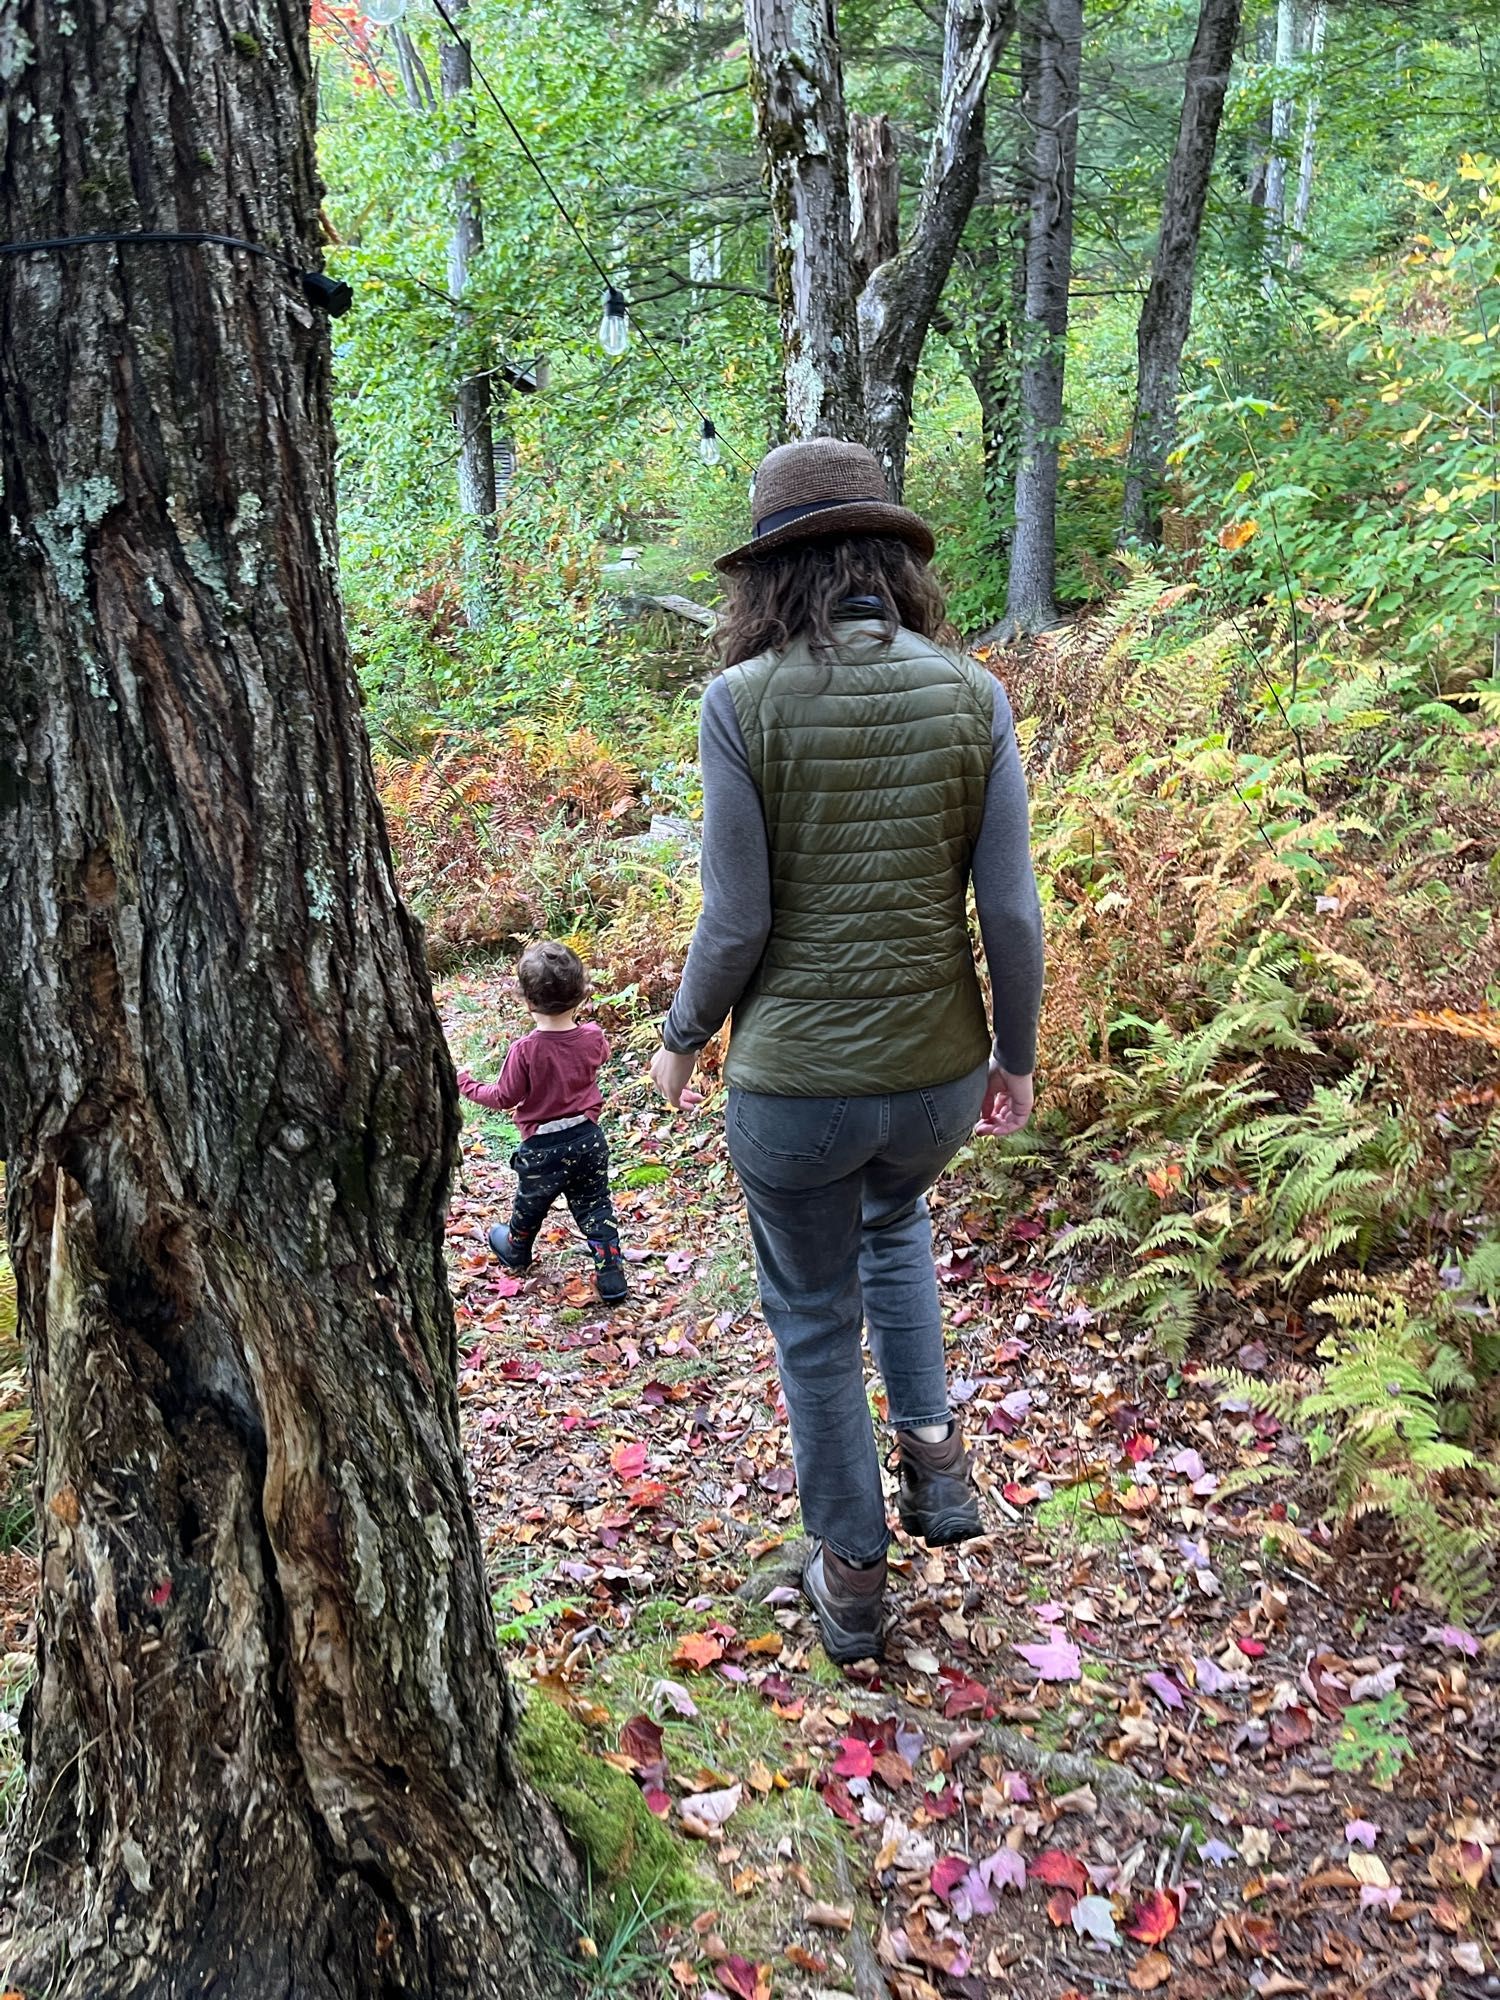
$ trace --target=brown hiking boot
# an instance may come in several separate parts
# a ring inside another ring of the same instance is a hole
[[[840,1664],[883,1657],[884,1601],[887,1567],[884,1557],[868,1568],[854,1567],[820,1542],[805,1568],[802,1583],[803,1593],[813,1608],[828,1658]]]
[[[970,1472],[970,1460],[956,1421],[946,1439],[930,1443],[905,1430],[898,1432],[899,1515],[906,1532],[933,1547],[950,1545],[982,1535],[977,1499]]]

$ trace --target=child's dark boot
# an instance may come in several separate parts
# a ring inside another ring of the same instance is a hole
[[[607,1303],[618,1303],[627,1297],[629,1288],[625,1277],[621,1247],[617,1239],[589,1238],[589,1246],[594,1266],[596,1289],[601,1300]]]
[[[505,1224],[497,1223],[488,1232],[489,1244],[498,1261],[509,1271],[519,1272],[528,1268],[532,1262],[534,1237],[521,1237]]]

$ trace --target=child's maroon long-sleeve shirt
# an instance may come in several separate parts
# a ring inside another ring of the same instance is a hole
[[[479,1084],[467,1070],[457,1072],[461,1094],[488,1108],[513,1110],[524,1140],[531,1138],[540,1125],[576,1115],[596,1120],[602,1104],[597,1072],[610,1053],[609,1041],[596,1024],[584,1023],[562,1031],[535,1030],[511,1045],[496,1084]]]

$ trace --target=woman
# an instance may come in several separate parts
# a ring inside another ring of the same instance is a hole
[[[971,1130],[1017,1132],[1028,1121],[1042,973],[1041,921],[1029,851],[1025,788],[1006,694],[976,663],[936,643],[946,626],[943,596],[927,568],[934,537],[917,515],[888,501],[879,462],[861,445],[817,438],[772,450],[754,479],[752,540],[719,560],[730,586],[717,637],[728,669],[705,690],[699,727],[704,792],[703,909],[652,1074],[670,1104],[697,1101],[688,1087],[700,1048],[734,1015],[727,1062],[729,1149],[749,1210],[764,1311],[776,1343],[805,1526],[816,1544],[803,1581],[829,1655],[840,1662],[880,1656],[889,1533],[862,1365],[861,1326],[867,1327],[897,1441],[900,1517],[907,1531],[938,1547],[982,1532],[967,1454],[949,1405],[926,1193]],[[971,878],[994,998],[993,1038],[986,1019],[965,912]]]

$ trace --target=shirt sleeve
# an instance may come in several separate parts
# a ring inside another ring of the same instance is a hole
[[[1037,1029],[1043,988],[1044,943],[1040,906],[1030,848],[1028,799],[1009,701],[1001,683],[994,681],[993,751],[981,827],[971,863],[974,898],[993,995],[995,1055],[1002,1067],[1012,1074],[1029,1075],[1035,1066]]]
[[[611,1045],[608,1038],[602,1029],[598,1028],[597,1024],[592,1024],[594,1028],[594,1032],[596,1039],[596,1049],[597,1061],[601,1065],[608,1060],[611,1053]]]
[[[772,912],[769,846],[762,799],[752,776],[743,736],[727,685],[721,678],[708,685],[700,707],[699,746],[704,795],[704,818],[700,868],[703,902],[678,991],[662,1030],[663,1043],[673,1053],[694,1053],[716,1034],[746,991],[760,963],[771,930]]]
[[[457,1075],[458,1088],[464,1097],[489,1109],[503,1109],[515,1101],[502,1094],[502,1084],[487,1084],[479,1082],[466,1070],[458,1070]]]

